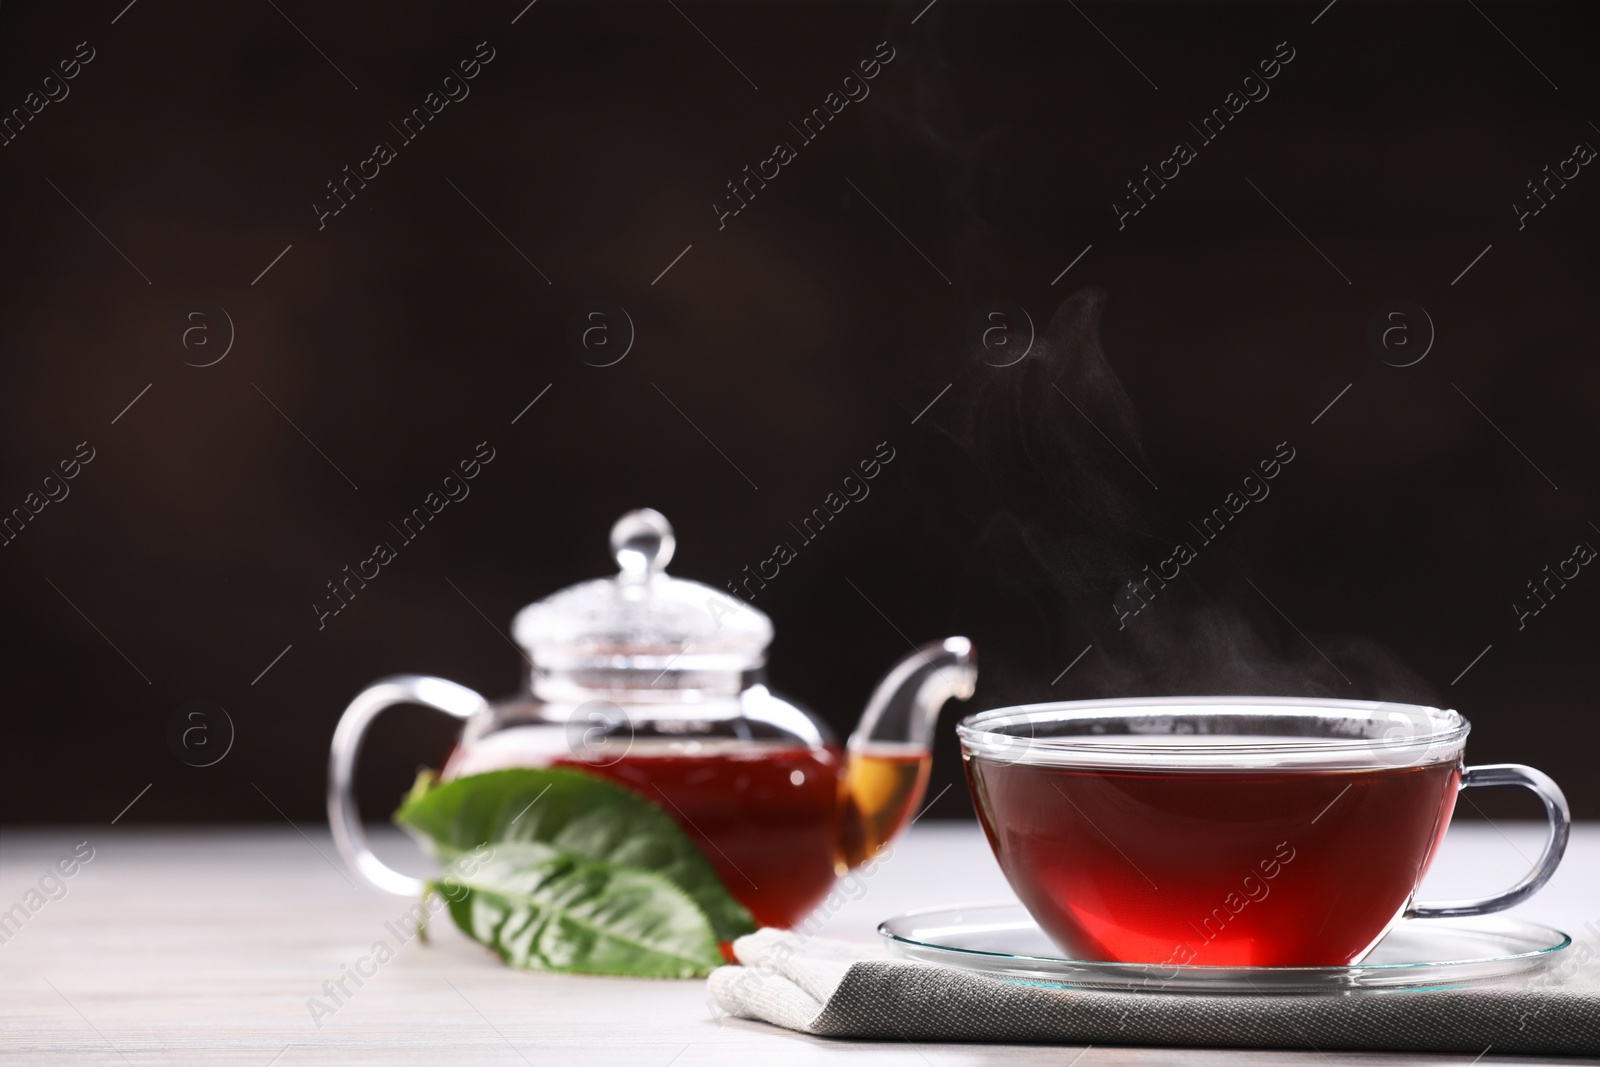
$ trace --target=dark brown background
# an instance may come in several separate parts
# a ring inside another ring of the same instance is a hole
[[[765,556],[881,440],[898,458],[757,600],[777,621],[771,679],[846,731],[878,675],[914,641],[967,632],[985,657],[980,706],[1040,697],[1221,689],[1423,699],[1458,707],[1475,722],[1471,759],[1536,763],[1564,784],[1579,816],[1600,815],[1593,706],[1598,577],[1585,572],[1519,633],[1510,605],[1525,583],[1595,532],[1596,225],[1600,178],[1590,166],[1520,233],[1510,204],[1542,167],[1596,142],[1594,37],[1579,5],[1337,2],[1264,5],[971,3],[886,5],[537,2],[454,4],[197,3],[6,3],[0,11],[0,106],[11,109],[81,40],[98,55],[0,156],[0,509],[11,509],[84,439],[98,458],[1,553],[6,822],[109,819],[153,781],[125,821],[256,820],[319,820],[328,741],[340,708],[366,681],[399,670],[439,673],[498,695],[517,684],[519,657],[494,630],[526,601],[609,569],[604,534],[621,511],[650,504],[678,527],[677,573],[719,584]],[[1130,629],[1117,633],[1111,597],[1286,439],[1298,458]],[[985,367],[967,344],[968,321],[988,299],[1015,301],[1044,329],[1058,303],[1085,285],[1103,288],[1105,374],[1090,343],[1044,343],[1016,368]],[[319,633],[311,602],[485,438],[498,457],[415,544]],[[711,201],[886,38],[899,52],[856,103],[720,233]],[[1109,204],[1283,40],[1297,58],[1121,233]],[[312,202],[484,39],[497,58],[321,233]],[[377,815],[448,742],[449,725],[409,708],[379,723],[363,769],[363,802]],[[167,745],[168,718],[195,698],[223,705],[238,728],[229,758],[205,770],[182,765]],[[638,341],[616,367],[585,366],[566,341],[573,309],[602,298],[629,310]],[[1367,320],[1397,298],[1426,307],[1439,340],[1418,366],[1388,367],[1366,344]],[[182,316],[197,300],[226,307],[238,336],[226,360],[204,369],[183,364]],[[948,709],[934,789],[958,779]],[[937,816],[970,810],[959,786],[937,801]],[[1265,596],[1351,679],[1346,685]]]

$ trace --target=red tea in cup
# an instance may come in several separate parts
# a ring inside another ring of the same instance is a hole
[[[1458,770],[1455,764],[1306,773],[1276,771],[1112,772],[989,762],[979,757],[966,764],[986,834],[1012,886],[1041,927],[1073,958],[1209,965],[1282,965],[1350,962],[1361,957],[1387,928],[1417,886],[1453,807]]]
[[[1348,964],[1362,959],[1404,912],[1429,913],[1411,901],[1451,818],[1457,790],[1465,784],[1520,784],[1540,792],[1551,814],[1552,836],[1539,868],[1508,895],[1441,906],[1433,914],[1469,914],[1506,907],[1529,894],[1552,872],[1565,842],[1565,804],[1553,782],[1529,768],[1472,769],[1482,781],[1466,783],[1459,760],[1469,725],[1456,713],[1412,706],[1358,702],[1191,698],[1184,700],[1098,701],[1003,709],[968,718],[960,727],[969,783],[987,838],[1012,888],[1042,929],[1073,959],[1199,966],[1291,966]]]

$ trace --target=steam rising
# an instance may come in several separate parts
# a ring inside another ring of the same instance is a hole
[[[1361,637],[1308,633],[1314,649],[1243,580],[1252,570],[1236,553],[1244,538],[1231,532],[1200,549],[1201,560],[1167,581],[1146,609],[1120,629],[1113,602],[1183,541],[1200,547],[1185,514],[1168,513],[1163,506],[1181,507],[1182,486],[1156,492],[1133,465],[1162,482],[1162,475],[1144,454],[1138,414],[1100,345],[1099,326],[1106,299],[1102,290],[1088,288],[1063,301],[1026,360],[1005,369],[976,366],[952,394],[959,401],[942,412],[941,428],[968,457],[992,493],[992,509],[983,522],[962,593],[984,661],[977,707],[1042,700],[1137,695],[1296,695],[1436,703],[1426,683],[1386,650]],[[1261,454],[1288,431],[1267,414],[1262,419]],[[1228,491],[1231,471],[1195,493]],[[1091,642],[1094,649],[1062,677],[1058,673]],[[1006,635],[1001,641],[982,641],[984,630]]]

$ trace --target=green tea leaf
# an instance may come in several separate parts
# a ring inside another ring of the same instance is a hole
[[[439,784],[438,774],[434,770],[424,767],[419,770],[411,788],[403,799],[401,809],[424,796]]]
[[[682,978],[703,976],[723,962],[715,935],[706,916],[686,894],[657,874],[584,858],[541,843],[499,843],[491,846],[494,855],[482,862],[458,864],[435,882],[459,927],[512,965],[529,969],[578,973]]]
[[[464,777],[425,790],[414,789],[394,816],[396,822],[431,839],[445,862],[483,843],[542,843],[575,856],[660,875],[687,894],[709,919],[718,939],[726,942],[756,929],[749,912],[731,896],[699,848],[664,811],[627,789],[573,769],[547,768],[502,770]]]

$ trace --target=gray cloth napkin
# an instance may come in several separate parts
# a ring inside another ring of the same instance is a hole
[[[1447,1052],[1600,1055],[1600,956],[1582,942],[1567,951],[1563,965],[1498,983],[1422,991],[1363,992],[1339,995],[1229,995],[1101,992],[1002,979],[916,961],[888,958],[881,948],[764,929],[733,943],[738,964],[716,969],[708,979],[712,999],[723,1012],[818,1036],[889,1040],[1246,1047]]]

